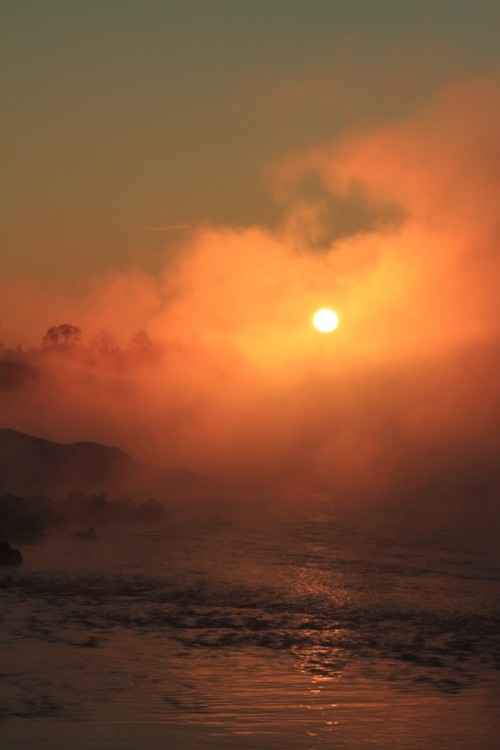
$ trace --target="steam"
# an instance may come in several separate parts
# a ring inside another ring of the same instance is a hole
[[[0,370],[0,404],[4,425],[58,440],[93,440],[120,446],[141,460],[171,465],[181,465],[246,481],[274,481],[286,488],[312,484],[348,497],[478,493],[491,498],[499,487],[498,457],[500,431],[498,366],[500,359],[498,276],[499,272],[500,112],[496,77],[457,84],[405,120],[362,134],[353,134],[291,156],[270,169],[273,192],[283,208],[283,221],[273,231],[262,227],[201,227],[189,235],[177,256],[155,277],[135,269],[109,278],[88,280],[78,296],[56,295],[28,283],[2,289],[4,351]],[[45,348],[37,343],[51,326],[69,322],[82,330],[82,342],[74,347]],[[310,326],[315,309],[331,306],[340,314],[340,329],[326,337]],[[131,343],[135,331],[148,331],[148,347]],[[23,343],[24,353],[11,352],[16,343]]]

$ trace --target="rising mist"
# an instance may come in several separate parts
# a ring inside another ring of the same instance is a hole
[[[3,425],[59,441],[92,440],[121,447],[142,461],[190,468],[245,482],[273,482],[288,490],[313,486],[353,500],[369,497],[495,497],[500,485],[498,462],[500,431],[498,368],[500,357],[498,276],[500,115],[497,77],[457,83],[400,121],[368,131],[351,133],[280,160],[268,168],[269,187],[282,209],[282,219],[276,228],[203,226],[184,232],[175,253],[156,276],[135,268],[126,273],[83,280],[77,295],[46,289],[27,281],[2,287],[3,348],[0,401]],[[334,306],[342,319],[338,331],[326,336],[313,331],[310,318],[317,307]],[[80,342],[42,342],[48,328],[68,322],[82,330]]]

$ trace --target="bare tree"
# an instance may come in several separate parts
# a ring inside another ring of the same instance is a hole
[[[141,363],[152,362],[159,359],[162,354],[162,349],[158,342],[154,340],[152,340],[148,332],[144,330],[138,330],[133,336],[128,346],[128,352],[135,361]]]
[[[108,331],[104,329],[101,329],[94,338],[91,345],[92,350],[105,357],[115,357],[120,353],[120,349],[114,336]]]

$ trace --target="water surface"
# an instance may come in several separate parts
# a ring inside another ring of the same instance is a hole
[[[490,528],[411,525],[342,517],[318,499],[298,511],[263,518],[261,513],[240,515],[220,512],[174,512],[165,524],[154,529],[102,529],[96,542],[74,539],[68,532],[49,535],[41,544],[23,548],[26,563],[20,570],[0,572],[1,600],[0,733],[9,747],[24,748],[117,748],[389,748],[411,750],[448,747],[479,750],[496,750],[499,742],[500,570],[495,537]]]

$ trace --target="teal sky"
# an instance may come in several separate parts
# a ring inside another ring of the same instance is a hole
[[[493,0],[374,1],[370,0],[273,0],[244,3],[233,0],[167,0],[76,2],[5,0],[0,11],[3,90],[3,232],[0,271],[4,279],[19,276],[65,283],[102,270],[123,269],[136,262],[154,270],[175,232],[150,231],[144,227],[212,222],[223,224],[272,224],[280,216],[266,183],[266,167],[289,153],[328,141],[350,128],[363,128],[405,113],[449,81],[499,69],[500,4]]]

